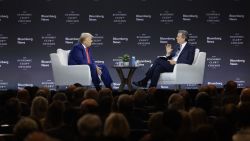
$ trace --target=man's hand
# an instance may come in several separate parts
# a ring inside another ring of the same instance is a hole
[[[168,60],[171,65],[175,65],[176,63],[176,61],[172,60]]]
[[[102,71],[100,67],[96,66],[97,74],[100,75],[102,74]]]

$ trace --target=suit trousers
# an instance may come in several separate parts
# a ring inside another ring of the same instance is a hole
[[[174,65],[171,65],[167,59],[168,58],[160,57],[156,59],[153,64],[152,67],[150,67],[146,74],[146,78],[144,79],[148,80],[152,80],[151,81],[150,87],[156,87],[160,76],[160,73],[167,72],[172,72],[174,67]]]
[[[107,68],[104,64],[96,65],[101,68],[102,74],[101,73],[101,80],[100,79],[99,78],[98,74],[97,73],[96,66],[91,64],[89,64],[91,73],[92,81],[95,87],[99,87],[100,86],[100,82],[102,80],[105,86],[106,87],[110,87],[112,82],[113,82],[113,81]]]

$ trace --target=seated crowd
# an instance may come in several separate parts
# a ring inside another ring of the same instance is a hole
[[[214,85],[210,84],[199,88],[198,90],[181,90],[177,91],[171,90],[162,90],[151,87],[148,90],[138,89],[131,95],[127,94],[116,94],[108,88],[104,88],[99,91],[76,84],[70,86],[64,91],[51,91],[47,88],[29,87],[16,91],[9,90],[0,94],[0,141],[81,141],[106,141],[185,141],[241,141],[250,140],[250,88],[238,89],[236,81],[228,81],[223,89],[219,89]]]

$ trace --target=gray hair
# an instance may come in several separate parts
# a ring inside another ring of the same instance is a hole
[[[93,35],[89,33],[81,33],[80,37],[79,38],[79,42],[81,43],[88,37],[94,38],[93,37]]]
[[[99,116],[92,114],[86,114],[80,118],[77,123],[77,127],[80,134],[80,135],[84,137],[85,136],[92,136],[99,137],[97,136],[101,135],[101,131],[102,123],[100,118],[99,117]]]
[[[182,34],[182,37],[186,38],[185,39],[185,41],[188,41],[189,35],[188,36],[188,31],[184,30],[177,30],[179,31],[177,32]]]

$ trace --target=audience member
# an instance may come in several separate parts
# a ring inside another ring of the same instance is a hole
[[[231,103],[236,104],[238,104],[239,100],[239,94],[237,88],[237,83],[235,81],[229,80],[231,81],[227,81],[227,82],[224,86],[224,91],[222,97],[222,101],[223,105]]]
[[[212,107],[212,104],[211,99],[207,93],[205,92],[200,92],[196,95],[195,100],[195,106],[199,108],[201,108],[206,111],[207,114],[209,115],[211,111]]]
[[[74,89],[74,92],[72,98],[72,106],[79,106],[81,102],[82,102],[84,98],[84,94],[87,89],[88,88],[82,87],[78,87]]]
[[[104,125],[104,129],[103,133],[106,140],[119,141],[124,141],[128,139],[130,131],[129,125],[127,120],[123,114],[119,113],[111,113],[107,118]]]
[[[56,101],[58,100],[54,101],[49,105],[48,111],[44,122],[44,127],[45,131],[48,130],[55,128],[59,128],[59,127],[63,126],[64,123],[63,116],[65,109],[65,105],[60,101]]]
[[[38,96],[34,98],[32,102],[31,109],[31,115],[30,115],[34,120],[38,121],[40,125],[41,125],[45,118],[48,110],[48,100],[45,98],[41,96]]]
[[[57,140],[48,136],[47,134],[40,132],[34,132],[30,134],[25,138],[25,140],[23,141],[60,141],[58,140]]]
[[[174,93],[169,97],[168,102],[168,109],[177,110],[185,110],[185,105],[183,97],[179,94],[175,93]]]
[[[84,99],[89,99],[90,98],[96,100],[94,101],[98,101],[99,94],[98,94],[97,90],[93,89],[89,89],[85,91],[84,94]]]
[[[240,96],[239,106],[240,104],[241,106],[241,104],[246,102],[250,102],[250,88],[246,88],[242,89]]]
[[[104,88],[100,90],[99,93],[99,97],[98,101],[99,107],[99,115],[103,123],[104,123],[107,116],[111,113],[112,110],[113,100],[114,102],[112,92],[109,88]]]
[[[129,123],[131,129],[138,129],[145,128],[146,126],[143,122],[143,120],[138,117],[137,118],[133,111],[134,103],[132,96],[130,96],[127,94],[121,94],[119,97],[117,103],[119,113],[120,112],[125,116]]]
[[[17,98],[19,99],[21,106],[21,114],[22,116],[26,116],[30,115],[30,98],[29,91],[25,89],[21,89],[19,90],[18,90],[17,94]]]
[[[250,139],[250,128],[246,128],[248,129],[244,129],[239,131],[233,135],[232,140],[233,141],[249,141]]]
[[[86,99],[82,101],[80,107],[81,113],[79,114],[83,115],[89,113],[93,114],[97,114],[98,112],[98,104],[96,100],[92,99]]]
[[[192,130],[194,130],[200,126],[200,125],[208,123],[207,122],[207,115],[205,111],[201,108],[196,108],[194,107],[189,110],[189,114],[191,121]]]
[[[93,141],[100,140],[101,135],[102,131],[102,123],[100,119],[97,115],[91,114],[87,114],[83,116],[78,120],[77,125],[78,131],[80,135],[80,140],[89,141]]]
[[[64,103],[68,103],[66,102],[68,101],[65,93],[61,92],[57,93],[52,97],[53,102],[54,101],[56,101],[56,100],[60,101]]]
[[[37,124],[33,119],[26,117],[21,119],[16,123],[16,124],[13,129],[13,133],[14,133],[18,141],[23,141],[26,136],[31,133],[35,131],[38,131],[39,129],[38,125]]]

